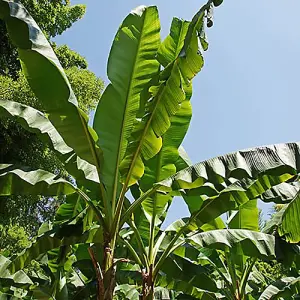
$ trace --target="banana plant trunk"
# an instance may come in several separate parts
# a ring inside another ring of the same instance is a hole
[[[112,300],[116,283],[115,277],[116,275],[116,267],[114,263],[114,250],[111,245],[114,244],[110,240],[109,236],[106,236],[104,245],[104,249],[103,268],[104,272],[103,277],[104,295],[101,296],[101,300]]]
[[[153,265],[150,265],[149,270],[150,271],[143,271],[142,274],[143,283],[142,286],[142,292],[140,298],[142,300],[153,300],[154,298],[154,286],[153,269]]]

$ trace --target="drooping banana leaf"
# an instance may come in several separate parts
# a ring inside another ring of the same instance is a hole
[[[231,248],[238,244],[240,245],[244,255],[252,257],[258,257],[270,259],[275,259],[277,255],[277,246],[275,242],[275,237],[272,235],[262,233],[248,230],[235,229],[216,230],[205,232],[198,233],[191,236],[187,237],[187,241],[200,248],[207,247],[216,249],[225,250],[226,247]]]
[[[284,182],[277,185],[268,190],[264,193],[262,194],[260,198],[265,202],[285,203],[287,204],[291,202],[299,192],[300,188],[300,182],[296,180],[297,181],[288,182]]]
[[[8,266],[11,264],[11,260],[1,255],[0,256],[0,276],[1,286],[3,287],[11,285],[12,286],[16,286],[33,285],[33,282],[27,274],[21,270],[15,273],[13,273],[9,272]]]
[[[72,148],[66,145],[66,144],[55,128],[49,120],[45,116],[43,113],[31,107],[17,102],[11,101],[0,100],[0,116],[16,120],[19,123],[28,131],[37,134],[41,139],[45,140],[48,144],[53,146],[54,150],[62,154],[67,154],[72,152]]]
[[[153,6],[149,7],[140,6],[129,14],[122,23],[116,35],[109,55],[107,71],[108,77],[111,82],[103,94],[97,109],[94,120],[94,128],[100,137],[98,143],[103,151],[104,160],[102,174],[109,198],[115,201],[118,192],[118,187],[120,182],[119,175],[119,165],[124,156],[139,107],[140,99],[140,94],[146,84],[159,72],[159,64],[156,59],[156,55],[160,42],[160,25],[158,15],[157,8]]]
[[[300,277],[297,278],[293,277],[287,277],[278,280],[274,282],[266,288],[259,298],[259,300],[288,299],[294,299],[293,296],[295,293],[293,289],[298,286],[298,292],[299,294],[300,281]]]
[[[229,210],[233,210],[250,200],[257,198],[272,187],[292,179],[299,173],[299,144],[295,143],[290,143],[250,149],[214,158],[189,167],[177,173],[173,176],[157,184],[160,191],[171,192],[180,191],[188,205],[192,214],[196,215],[199,220],[204,224],[209,222]]]
[[[78,185],[84,185],[97,193],[98,190],[99,180],[97,173],[96,167],[79,158],[69,146],[67,146],[63,139],[49,120],[43,113],[33,108],[16,102],[10,101],[0,100],[0,115],[14,120],[21,124],[24,129],[35,134],[42,140],[48,143],[49,146],[55,151],[67,170],[76,180]]]
[[[24,168],[19,168],[12,165],[6,164],[2,164],[0,167],[0,196],[19,195],[39,195],[48,196],[65,195],[72,194],[76,192],[76,187],[69,182],[49,172],[43,170],[39,170],[31,171]]]
[[[93,130],[87,125],[88,119],[87,115],[78,108],[77,101],[63,70],[49,43],[36,23],[21,3],[5,0],[0,0],[0,17],[5,23],[10,37],[14,45],[17,47],[22,68],[28,81],[38,100],[42,103],[43,111],[69,147],[73,149],[78,156],[100,169],[100,163],[101,153],[98,147],[94,146],[97,136]]]
[[[168,282],[179,281],[185,282],[197,288],[205,290],[212,292],[217,292],[218,289],[214,280],[210,275],[212,273],[212,269],[209,265],[203,266],[196,264],[190,261],[189,258],[180,257],[176,255],[170,255],[161,266],[161,270],[166,277],[164,280]]]

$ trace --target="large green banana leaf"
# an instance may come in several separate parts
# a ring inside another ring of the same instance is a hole
[[[264,232],[272,233],[274,230],[278,229],[279,235],[283,236],[288,242],[295,243],[299,243],[300,241],[300,185],[299,181],[291,183],[282,183],[278,185],[266,192],[263,196],[266,199],[277,199],[279,198],[284,199],[284,202],[289,202],[282,207],[278,212],[274,213],[270,221],[265,225]]]
[[[278,231],[281,236],[285,236],[286,240],[292,243],[299,243],[300,241],[300,193],[298,193],[292,201],[288,204],[283,213],[282,217],[282,221],[278,229]]]
[[[299,173],[299,165],[298,161],[299,153],[299,144],[295,143],[290,143],[250,149],[214,158],[189,167],[177,173],[173,176],[163,181],[158,183],[158,190],[168,192],[180,191],[188,205],[192,214],[196,216],[203,224],[212,221],[223,213],[232,210],[249,201],[258,198],[265,192],[274,186],[286,181],[291,180]]]
[[[139,182],[141,191],[147,191],[156,182],[170,176],[176,172],[175,162],[178,160],[179,154],[178,149],[185,135],[189,125],[191,117],[191,106],[190,102],[191,94],[191,86],[184,85],[186,98],[181,104],[178,111],[170,120],[171,124],[169,128],[162,138],[162,147],[157,155],[145,162],[145,169],[144,174]],[[160,193],[156,193],[142,201],[142,210],[138,209],[135,213],[134,219],[136,225],[139,229],[139,233],[147,246],[149,243],[150,256],[152,256],[152,252],[154,245],[154,238],[158,230],[154,228],[162,223],[164,216],[172,198],[170,195],[164,195]],[[182,49],[186,32],[188,28],[189,22],[184,21],[174,18],[172,24],[170,34],[161,45],[159,51],[161,60],[170,61],[174,61],[178,55],[178,52]],[[176,33],[176,26],[181,23],[183,29]],[[165,53],[162,49],[168,48],[169,52]],[[151,260],[155,258],[151,257]]]
[[[37,134],[41,139],[45,140],[48,144],[53,146],[54,150],[62,154],[67,154],[72,152],[72,148],[68,147],[51,122],[46,118],[44,114],[37,110],[33,108],[26,105],[21,104],[17,102],[4,100],[0,100],[0,116],[3,116],[7,118],[13,119],[20,123],[27,131]]]
[[[31,87],[42,106],[49,119],[69,147],[73,149],[78,156],[99,168],[101,154],[99,150],[95,145],[97,137],[94,131],[87,126],[88,118],[85,113],[78,108],[77,101],[64,72],[49,43],[35,22],[21,3],[7,0],[0,0],[0,17],[6,24],[10,38],[17,47],[22,67],[26,77]]]
[[[15,286],[22,285],[20,286],[29,285],[33,285],[33,283],[29,276],[24,272],[21,270],[15,273],[11,274],[8,269],[8,267],[11,263],[11,260],[1,255],[0,256],[0,276],[1,286],[11,286],[9,285]]]
[[[109,55],[107,71],[108,77],[111,82],[102,96],[96,111],[93,125],[100,138],[97,142],[103,151],[104,161],[102,170],[102,174],[109,198],[115,201],[120,180],[119,177],[119,165],[124,156],[139,107],[140,99],[140,94],[146,84],[159,72],[159,64],[156,59],[156,55],[160,42],[160,26],[157,9],[155,6],[149,7],[140,6],[129,14],[125,19],[119,29],[116,35]]]
[[[24,129],[28,131],[36,134],[39,138],[48,143],[51,148],[56,151],[60,159],[65,166],[68,172],[75,178],[78,185],[81,186],[83,185],[88,188],[96,192],[98,191],[99,179],[97,173],[96,167],[79,158],[69,146],[67,146],[63,139],[49,120],[43,113],[33,108],[16,102],[10,101],[0,100],[0,115],[14,120],[21,124]]]
[[[299,296],[300,290],[300,277],[297,278],[293,277],[286,277],[274,282],[267,287],[264,291],[259,298],[259,300],[264,300],[285,299],[296,299],[293,297],[297,293]],[[298,287],[298,292],[296,289],[296,293],[295,293],[294,289],[296,288],[297,290]]]
[[[48,196],[65,195],[72,194],[76,192],[76,187],[69,182],[49,172],[42,170],[37,170],[33,171],[27,170],[23,168],[19,168],[12,165],[6,164],[2,164],[0,167],[0,196],[19,195],[39,195]]]
[[[191,80],[201,69],[203,65],[203,58],[198,46],[202,43],[198,43],[199,39],[198,32],[202,30],[204,23],[205,12],[206,8],[202,8],[189,25],[188,29],[185,33],[185,37],[180,37],[180,43],[184,42],[180,51],[175,51],[176,57],[172,56],[173,59],[159,75],[156,81],[152,81],[153,86],[149,88],[142,99],[139,113],[141,117],[137,122],[131,136],[131,140],[127,148],[125,156],[120,166],[122,177],[125,182],[125,186],[134,184],[144,173],[144,160],[148,160],[157,154],[160,150],[162,146],[162,137],[169,128],[171,124],[170,119],[179,109],[181,104],[186,98],[185,92],[183,86],[184,84],[189,85]],[[167,64],[170,52],[167,52],[164,59]],[[160,56],[164,51],[165,47],[160,49]],[[166,44],[171,45],[169,39]]]
[[[241,248],[244,254],[244,255],[252,257],[260,257],[270,259],[276,258],[277,250],[275,243],[275,237],[271,235],[253,231],[240,229],[227,229],[223,230],[216,230],[205,232],[198,233],[189,237],[187,237],[187,241],[200,248],[206,247],[224,250],[228,247],[229,248],[233,248],[237,244],[241,245]]]
[[[298,173],[299,169],[299,143],[287,143],[254,148],[240,151],[213,158],[209,160],[196,164],[177,173],[173,176],[159,183],[161,190],[170,191],[173,187],[176,189],[182,189],[187,191],[201,187],[204,183],[209,182],[215,184],[220,184],[228,182],[235,182],[247,178],[259,181],[266,186],[265,190],[267,190],[272,186],[288,180]]]
[[[233,229],[244,229],[253,231],[257,231],[259,230],[258,226],[259,220],[259,211],[257,205],[257,200],[255,199],[256,200],[251,200],[247,202],[239,207],[238,211],[234,211],[230,217],[230,220],[228,220],[228,228]]]

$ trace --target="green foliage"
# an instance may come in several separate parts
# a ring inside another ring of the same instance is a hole
[[[57,46],[55,43],[52,43],[53,50],[54,50],[63,68],[66,69],[70,68],[75,67],[82,69],[87,69],[88,65],[86,59],[76,52],[72,50],[66,45]]]
[[[22,227],[17,224],[13,225],[0,225],[0,255],[3,255],[8,257],[21,252],[30,245],[30,243],[27,232],[25,231],[24,227]]]
[[[0,164],[0,195],[14,195],[63,196],[66,200],[57,211],[54,223],[43,223],[33,244],[10,262],[3,260],[2,269],[11,276],[15,285],[16,271],[28,266],[35,258],[48,277],[43,282],[43,291],[47,298],[66,299],[77,293],[78,299],[113,299],[115,289],[119,297],[140,297],[144,300],[165,297],[174,299],[178,291],[180,299],[206,299],[211,298],[248,299],[250,283],[257,274],[254,264],[257,258],[286,260],[296,266],[297,245],[291,245],[271,234],[258,232],[258,217],[257,200],[282,202],[289,201],[282,197],[268,197],[283,183],[298,181],[300,143],[294,143],[254,148],[225,155],[192,165],[180,147],[189,125],[191,114],[192,79],[202,69],[204,61],[203,52],[209,48],[204,30],[212,25],[212,9],[223,1],[208,1],[194,16],[190,22],[173,19],[169,36],[161,44],[159,35],[160,25],[156,7],[138,7],[125,18],[114,39],[108,62],[108,77],[111,83],[106,88],[97,107],[93,128],[89,126],[88,115],[79,107],[76,94],[87,112],[90,108],[83,98],[95,99],[98,93],[88,93],[81,85],[83,79],[92,75],[83,69],[70,68],[65,72],[59,63],[52,48],[37,27],[33,27],[31,17],[19,3],[0,0],[0,17],[6,21],[10,35],[18,50],[24,74],[37,99],[41,111],[4,99],[0,102],[1,112],[10,120],[16,120],[27,130],[48,141],[49,149],[55,152],[64,169],[73,177],[68,178],[43,170],[29,170],[18,165]],[[162,224],[174,196],[181,195],[191,212],[188,217],[177,221],[164,230]],[[38,285],[26,289],[24,293],[41,293]],[[90,84],[98,86],[102,83],[93,77]],[[126,197],[130,189],[134,198],[131,203]],[[220,217],[226,212],[230,216],[226,223]],[[77,59],[69,55],[71,62]]]
[[[89,113],[94,109],[98,103],[101,96],[104,85],[103,80],[98,77],[90,71],[85,69],[79,69],[73,66],[73,67],[67,69],[66,74],[74,92],[78,100],[79,106],[84,112]]]
[[[70,5],[70,1],[60,0],[53,1],[47,0],[23,0],[22,3],[25,6],[48,38],[54,37],[63,33],[67,29],[71,27],[73,23],[82,18],[85,13],[85,5]],[[4,21],[0,20],[0,74],[4,75],[8,75],[16,79],[18,75],[18,71],[20,70],[20,65],[16,48],[10,43]],[[58,55],[63,58],[63,62],[70,63],[70,58],[78,66],[86,68],[86,63],[84,59],[78,55],[77,55],[65,46],[60,50],[58,47]],[[62,53],[66,50],[69,50],[65,53]]]
[[[276,261],[272,261],[266,262],[262,261],[258,261],[255,265],[258,270],[264,277],[268,279],[268,282],[276,281],[277,280],[288,275],[288,268],[281,263],[279,263]]]

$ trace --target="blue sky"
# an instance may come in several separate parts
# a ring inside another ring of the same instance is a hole
[[[224,4],[215,10],[215,25],[207,31],[210,46],[205,55],[205,65],[202,71],[194,80],[193,105],[193,116],[190,128],[183,145],[194,163],[225,153],[256,146],[283,142],[300,141],[297,125],[300,104],[300,20],[299,16],[300,0],[281,1],[277,0],[260,1],[262,0],[234,1],[224,0]],[[66,44],[87,58],[90,69],[107,82],[106,73],[106,63],[110,47],[115,34],[124,17],[135,7],[141,5],[157,5],[159,9],[162,29],[162,37],[166,37],[173,16],[190,20],[195,12],[201,7],[204,1],[198,0],[179,1],[175,0],[113,0],[109,1],[91,0],[75,0],[72,4],[82,3],[87,5],[87,12],[84,18],[72,26],[73,27],[55,40],[60,44]],[[171,215],[171,220],[181,216],[186,209],[176,198]],[[269,206],[263,206],[266,214]]]

